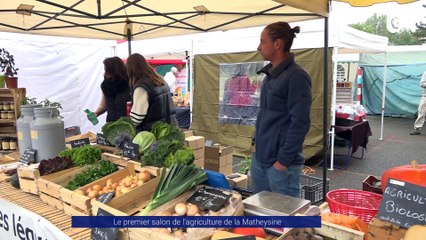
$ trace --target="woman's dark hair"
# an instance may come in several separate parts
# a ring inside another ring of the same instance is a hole
[[[127,73],[130,80],[131,87],[132,86],[134,86],[137,81],[144,79],[151,81],[155,86],[161,86],[165,85],[165,81],[164,80],[160,75],[156,73],[152,67],[151,67],[143,56],[137,53],[136,53],[129,56],[126,63],[127,67]]]
[[[103,62],[103,63],[105,67],[105,72],[110,76],[111,76],[114,81],[123,81],[128,82],[127,79],[127,70],[125,65],[123,61],[118,57],[109,57],[111,58],[106,58]]]
[[[264,28],[268,30],[268,34],[270,38],[274,41],[281,39],[284,41],[284,52],[289,52],[293,42],[293,40],[296,36],[295,34],[300,32],[300,27],[298,26],[291,28],[289,24],[286,22],[279,21],[281,22],[276,22],[268,25]]]

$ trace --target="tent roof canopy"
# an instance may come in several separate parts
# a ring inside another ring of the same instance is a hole
[[[71,0],[27,0],[21,4],[17,1],[1,1],[0,6],[0,31],[66,36],[106,39],[126,39],[129,34],[134,39],[143,39],[211,31],[227,30],[231,29],[265,25],[277,20],[277,16],[282,21],[295,22],[327,16],[329,7],[329,0],[319,0],[314,4],[309,4],[296,0],[254,0],[250,1],[242,0],[218,0],[214,1],[202,0],[187,0],[183,1],[163,0]]]

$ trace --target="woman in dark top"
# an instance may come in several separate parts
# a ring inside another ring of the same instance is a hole
[[[170,94],[170,90],[168,85],[161,75],[157,74],[142,55],[138,54],[132,54],[127,60],[126,65],[132,91],[132,110],[131,108],[130,116],[138,131],[151,131],[152,125],[157,121],[161,121],[178,125],[175,108]]]
[[[109,122],[118,120],[121,116],[126,116],[126,102],[131,101],[131,98],[129,84],[126,67],[123,61],[118,57],[110,57],[112,58],[107,58],[103,61],[105,73],[104,74],[104,79],[101,85],[102,93],[102,97],[99,105],[96,111],[94,112],[96,116],[99,116],[106,112],[107,112],[107,116],[106,121]]]

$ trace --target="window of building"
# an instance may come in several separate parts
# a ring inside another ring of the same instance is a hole
[[[337,82],[341,82],[346,81],[346,77],[345,68],[343,66],[339,64],[337,67]]]

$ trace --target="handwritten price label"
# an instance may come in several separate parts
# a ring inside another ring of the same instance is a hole
[[[90,142],[89,138],[83,138],[85,139],[80,139],[69,142],[70,143],[72,148],[77,148],[85,145],[89,145],[90,143]]]

